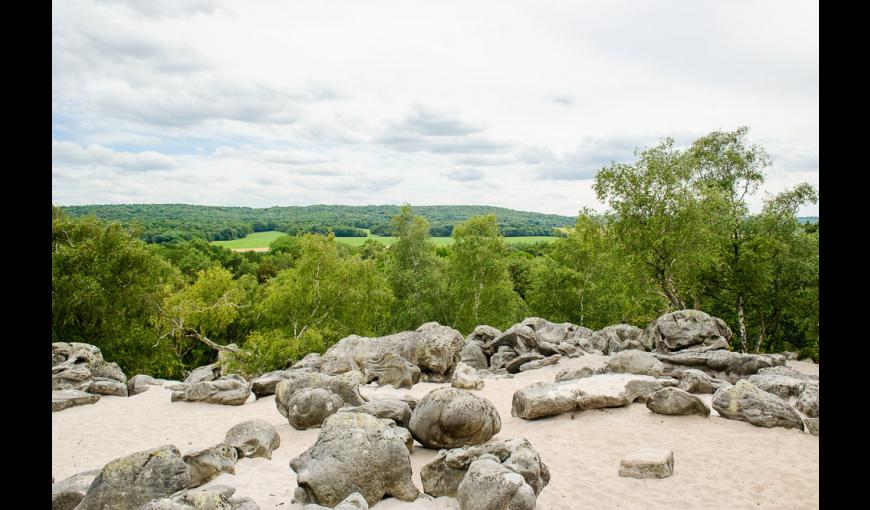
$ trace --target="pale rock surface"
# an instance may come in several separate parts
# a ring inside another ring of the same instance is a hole
[[[772,394],[759,389],[746,380],[740,380],[731,388],[718,390],[713,397],[713,408],[724,418],[744,421],[760,427],[779,427],[804,429],[803,422],[799,414],[784,401]]]
[[[456,366],[451,379],[451,386],[457,388],[471,390],[478,390],[483,388],[485,383],[482,379],[478,377],[475,368],[464,363],[465,362],[461,362]]]
[[[466,390],[455,388],[442,388],[431,391],[416,406],[409,421],[409,429],[416,440],[426,448],[453,448],[484,443],[501,430],[501,419],[495,406],[488,400]]]
[[[254,419],[242,422],[235,425],[227,431],[223,442],[237,449],[239,456],[249,458],[260,457],[271,459],[273,451],[280,446],[281,440],[277,430],[274,425],[262,419]]]
[[[651,448],[643,448],[626,455],[621,461],[619,471],[619,476],[625,477],[642,478],[666,478],[672,476],[674,471],[674,458],[672,450]]]

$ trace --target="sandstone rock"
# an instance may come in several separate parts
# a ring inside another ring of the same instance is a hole
[[[454,370],[451,380],[451,386],[457,388],[471,390],[478,390],[484,387],[484,381],[478,377],[474,368],[462,362],[460,362]]]
[[[730,386],[730,383],[713,378],[701,370],[693,369],[677,371],[674,375],[680,378],[679,388],[690,393],[701,394],[712,394],[719,388]]]
[[[818,437],[819,433],[819,418],[806,418],[804,421],[806,428],[807,432]]]
[[[535,508],[536,502],[536,496],[533,490],[525,481],[522,476],[499,463],[498,458],[486,454],[472,462],[465,476],[457,489],[457,497],[461,510],[531,510]]]
[[[361,405],[367,401],[360,393],[359,385],[364,378],[360,372],[348,372],[334,377],[316,372],[300,371],[293,370],[288,372],[288,379],[277,383],[275,390],[275,402],[278,410],[283,416],[288,417],[287,411],[290,400],[295,393],[305,388],[320,388],[328,390],[340,397],[344,404]]]
[[[321,357],[319,371],[324,374],[329,375],[339,375],[347,372],[356,371],[360,371],[363,365],[357,362],[351,354],[338,352],[326,357]]]
[[[70,407],[96,403],[100,398],[100,396],[77,390],[70,389],[68,390],[62,390],[52,391],[52,412],[61,411]]]
[[[120,396],[124,397],[128,396],[128,388],[126,384],[116,380],[99,377],[95,377],[85,391],[92,394]]]
[[[476,369],[486,369],[489,365],[488,359],[482,348],[481,344],[473,340],[467,342],[463,348],[460,355],[461,362]]]
[[[490,370],[494,371],[503,368],[518,356],[518,355],[514,349],[508,346],[503,346],[498,348],[498,350],[490,359]]]
[[[230,429],[226,434],[224,443],[237,448],[241,457],[264,457],[270,460],[272,452],[280,446],[280,437],[275,426],[261,419],[255,419],[239,423]]]
[[[646,404],[647,408],[651,411],[659,414],[670,415],[685,415],[694,414],[702,416],[709,416],[711,411],[709,407],[699,398],[689,393],[674,387],[665,387],[649,395]]]
[[[96,477],[100,474],[100,469],[96,469],[75,474],[65,479],[52,484],[52,510],[73,510],[81,501]]]
[[[555,415],[576,410],[593,409],[607,407],[621,407],[629,404],[639,397],[646,395],[661,388],[661,384],[654,378],[650,376],[630,374],[600,374],[583,378],[553,383],[535,383],[520,389],[514,393],[512,403],[512,415],[527,419]]]
[[[589,344],[591,348],[604,354],[609,354],[613,352],[619,352],[624,349],[627,342],[637,341],[642,347],[642,349],[648,351],[652,349],[652,343],[648,341],[645,343],[638,340],[643,331],[641,328],[625,324],[618,324],[603,328],[593,333],[589,339]],[[615,351],[611,347],[618,347]]]
[[[797,409],[812,418],[819,418],[819,387],[818,383],[805,382],[801,387],[798,396],[796,404]]]
[[[213,381],[220,377],[220,367],[218,363],[211,364],[199,367],[193,370],[183,382],[183,383],[192,385],[201,382]]]
[[[619,472],[619,476],[625,477],[642,478],[665,478],[673,475],[674,463],[673,451],[664,449],[644,448],[635,451],[629,454],[621,460]]]
[[[732,336],[732,332],[725,322],[720,319],[709,315],[701,311],[688,309],[672,312],[664,315],[653,321],[639,337],[640,341],[646,345],[654,344],[657,352],[662,353],[669,353],[698,345],[721,345],[720,340],[725,340],[725,346]]]
[[[415,439],[426,448],[455,448],[460,446],[480,444],[485,442],[501,430],[501,419],[495,407],[489,400],[480,397],[466,390],[455,388],[441,388],[432,391],[421,400],[412,413],[409,423],[409,428]]]
[[[579,367],[575,368],[566,368],[559,371],[555,377],[555,381],[558,382],[576,379],[580,379],[588,376],[606,373],[606,369],[602,368],[594,369],[590,367]]]
[[[171,401],[202,402],[226,405],[243,405],[251,396],[251,385],[239,375],[232,374],[215,380],[194,383],[182,391],[174,391],[171,396]]]
[[[134,510],[153,499],[166,497],[186,487],[190,480],[188,470],[177,448],[171,445],[164,445],[159,447],[139,452],[113,460],[104,466],[93,482],[76,510],[101,510],[109,508],[116,510]]]
[[[328,507],[320,505],[312,504],[305,505],[301,510],[368,510],[369,506],[364,497],[359,492],[355,492],[351,494],[340,503],[332,509]]]
[[[308,369],[319,370],[323,363],[322,355],[319,353],[310,353],[301,360],[297,362],[291,366],[291,370]]]
[[[139,508],[139,510],[261,510],[253,499],[246,497],[233,497],[236,488],[220,485],[216,485],[206,489],[192,490],[184,490],[174,494],[170,497],[153,500]]]
[[[288,371],[280,370],[278,371],[274,371],[263,374],[256,378],[251,380],[251,389],[258,399],[275,393],[275,389],[278,383],[289,378]]]
[[[521,354],[506,364],[505,367],[508,373],[516,374],[520,371],[519,367],[529,362],[544,359],[544,356],[535,352],[526,352]]]
[[[412,411],[415,409],[417,404],[419,403],[420,399],[415,397],[412,395],[406,394],[399,398],[408,405]]]
[[[389,384],[396,388],[410,388],[415,384],[420,381],[421,375],[420,369],[415,365],[400,357],[388,352],[377,358],[368,359],[363,362],[363,370],[366,384],[372,381],[377,381],[380,386]]]
[[[392,420],[401,427],[407,428],[412,412],[412,410],[408,403],[400,399],[392,398],[382,398],[384,399],[373,400],[359,406],[346,406],[340,409],[339,412],[358,412],[369,414],[381,419],[388,419]]]
[[[502,465],[521,475],[537,495],[549,483],[550,475],[548,467],[542,462],[538,453],[526,439],[521,437],[513,438],[479,445],[439,451],[438,455],[421,469],[421,478],[425,493],[435,497],[445,496],[456,497],[457,490],[471,463],[485,454],[494,455]]]
[[[99,348],[90,344],[57,342],[52,344],[52,390],[76,390],[103,395],[127,396],[127,378],[116,362],[109,363],[105,361]]]
[[[781,399],[756,387],[746,380],[740,380],[731,388],[718,390],[713,397],[713,408],[724,418],[745,421],[754,425],[769,428],[776,426],[803,430],[803,422],[799,414]]]
[[[213,479],[223,472],[235,474],[235,464],[238,459],[238,451],[232,446],[222,443],[215,446],[195,451],[185,454],[182,458],[187,466],[190,477],[190,481],[187,487],[197,487]]]
[[[663,375],[674,375],[678,372],[690,368],[698,369],[715,378],[722,379],[733,384],[739,380],[757,373],[764,368],[785,365],[785,359],[779,354],[747,354],[720,350],[704,352],[682,352],[668,355],[654,354],[657,359],[663,363],[665,370]]]
[[[534,331],[535,337],[537,343],[546,342],[557,345],[563,342],[576,347],[586,348],[588,345],[588,341],[593,332],[588,328],[569,323],[553,323],[541,318],[534,317],[525,319],[521,324],[526,326]]]
[[[287,401],[287,412],[288,422],[297,430],[319,427],[325,419],[335,413],[344,405],[344,401],[337,395],[324,388],[303,388],[293,394]]]
[[[609,372],[616,373],[630,373],[642,375],[647,375],[655,377],[660,377],[664,371],[664,365],[654,357],[648,353],[636,350],[628,350],[619,352],[611,357],[606,363],[605,367]]]
[[[555,354],[545,358],[534,360],[520,365],[519,370],[520,372],[530,370],[541,368],[548,365],[556,364],[561,360],[562,356],[561,354]]]
[[[290,462],[290,467],[297,475],[297,487],[294,499],[295,503],[315,503],[333,508],[354,492],[359,492],[371,506],[387,494],[403,501],[413,501],[420,493],[412,483],[410,457],[407,447],[394,433],[386,431],[396,426],[389,420],[381,420],[365,413],[348,413],[342,412],[329,417],[323,424],[315,444]]]
[[[127,390],[128,396],[131,396],[142,393],[148,390],[150,385],[162,386],[161,382],[152,377],[147,375],[140,374],[134,376],[127,381]]]

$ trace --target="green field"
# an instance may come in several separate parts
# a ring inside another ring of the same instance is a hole
[[[214,241],[212,244],[223,246],[224,248],[236,250],[241,249],[247,250],[268,248],[272,241],[286,234],[275,231],[252,233],[244,238],[230,241]],[[368,236],[370,237],[337,237],[336,241],[344,243],[352,246],[360,246],[367,240],[371,239],[387,245],[393,244],[397,238],[394,237]],[[533,243],[544,241],[549,242],[558,238],[556,237],[542,236],[521,236],[517,237],[505,237],[507,244]],[[451,237],[433,237],[432,240],[436,246],[452,244],[453,240]]]

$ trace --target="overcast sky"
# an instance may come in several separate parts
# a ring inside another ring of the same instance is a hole
[[[632,162],[634,151],[670,136],[683,146],[710,131],[750,126],[749,141],[764,146],[775,160],[764,188],[751,202],[757,211],[765,192],[775,193],[804,181],[819,187],[819,2],[791,1],[446,1],[119,1],[76,0],[52,2],[52,202],[59,205],[118,203],[180,203],[261,207],[318,204],[480,204],[574,216],[584,205],[603,212],[591,186],[596,171],[611,161]],[[819,215],[817,205],[802,208],[800,215]]]

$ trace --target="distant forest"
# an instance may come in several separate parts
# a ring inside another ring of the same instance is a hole
[[[318,205],[262,208],[201,206],[180,204],[149,204],[145,205],[90,205],[61,207],[65,214],[75,218],[93,215],[104,221],[116,221],[125,226],[137,225],[141,229],[140,238],[149,243],[166,244],[174,241],[200,238],[210,241],[239,239],[253,232],[280,231],[292,235],[308,233],[326,234],[331,232],[338,237],[364,237],[368,235],[390,236],[394,235],[391,219],[400,213],[401,207],[393,205],[352,206],[336,205]],[[414,211],[429,222],[429,234],[434,237],[451,237],[454,226],[475,216],[496,214],[501,235],[507,237],[532,236],[564,236],[558,227],[572,227],[576,217],[518,211],[505,208],[485,206],[417,206]]]

